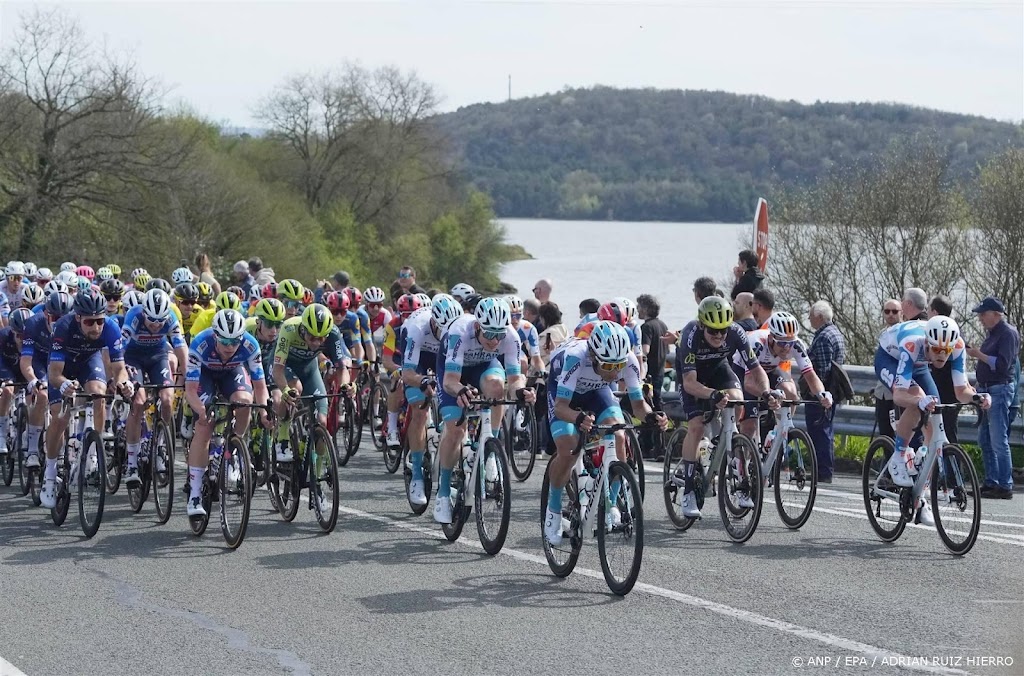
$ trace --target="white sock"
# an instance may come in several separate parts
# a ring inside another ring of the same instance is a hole
[[[39,441],[42,431],[42,426],[35,426],[30,424],[28,427],[28,454],[34,454],[38,452],[39,445]]]
[[[128,459],[128,468],[137,468],[138,462],[138,455],[140,451],[141,442],[136,443],[127,443]]]
[[[0,436],[6,441],[6,434],[8,429],[9,423],[9,415],[5,414],[0,416]]]
[[[202,482],[206,469],[205,467],[195,467],[189,466],[190,498],[201,497]]]
[[[58,471],[57,459],[46,458],[45,464],[44,479],[47,481],[53,481],[56,479]]]
[[[397,432],[398,427],[398,423],[399,413],[388,411],[388,432]]]

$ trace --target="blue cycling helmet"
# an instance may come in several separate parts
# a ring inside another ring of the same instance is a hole
[[[33,316],[33,313],[27,308],[22,307],[12,311],[9,316],[9,325],[16,334],[20,334],[24,332],[26,321]]]
[[[74,303],[73,297],[67,291],[53,291],[45,302],[44,311],[49,315],[55,318],[60,318],[72,310]]]
[[[431,310],[432,318],[442,331],[446,330],[450,324],[463,315],[463,308],[455,298],[447,294],[438,294],[432,299]]]
[[[80,292],[75,296],[74,303],[74,311],[80,316],[93,316],[106,314],[106,300],[98,290],[91,287],[88,289]]]
[[[625,364],[630,350],[630,341],[625,329],[618,324],[608,321],[599,321],[594,326],[588,340],[588,346],[598,361],[605,364]]]

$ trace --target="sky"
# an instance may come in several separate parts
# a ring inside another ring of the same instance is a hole
[[[164,85],[168,107],[182,103],[207,119],[230,126],[260,126],[253,113],[259,102],[290,74],[324,71],[350,60],[371,68],[388,65],[414,71],[440,92],[442,112],[475,103],[507,100],[510,75],[513,98],[593,85],[720,90],[803,102],[826,101],[895,102],[1014,121],[1024,119],[1024,0],[728,0],[460,2],[423,0],[416,2],[65,2],[60,5],[80,21],[88,36],[118,51],[131,53],[141,71]],[[0,0],[0,48],[8,48],[22,13],[30,12],[36,4]]]

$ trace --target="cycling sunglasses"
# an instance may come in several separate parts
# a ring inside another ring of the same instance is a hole
[[[217,339],[218,344],[229,347],[239,345],[242,341],[242,337],[236,338],[224,338],[218,336]]]
[[[279,328],[283,325],[283,321],[272,321],[260,318],[260,321],[264,327],[271,329]]]
[[[626,362],[614,363],[607,363],[596,361],[596,364],[599,370],[605,373],[610,373],[618,371],[625,367]]]
[[[796,344],[797,340],[782,340],[776,339],[775,344],[781,348],[785,349],[792,348]]]
[[[940,346],[929,346],[929,350],[932,354],[937,355],[943,355],[941,354],[950,355],[953,351],[953,346],[947,346],[946,347]]]
[[[103,326],[106,321],[106,317],[83,317],[81,319],[82,325],[88,327],[99,326]]]
[[[489,341],[502,340],[506,335],[506,331],[502,330],[494,331],[482,330],[482,337]]]
[[[723,336],[727,334],[729,329],[728,328],[716,329],[709,327],[704,326],[704,330],[710,335],[719,336]]]

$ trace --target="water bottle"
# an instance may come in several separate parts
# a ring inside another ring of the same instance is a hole
[[[471,470],[476,457],[476,450],[472,445],[468,445],[464,456],[463,465],[464,471],[467,477],[469,476]]]
[[[919,470],[923,463],[924,459],[927,454],[927,446],[921,446],[916,449],[913,462],[915,475]]]
[[[581,513],[582,514],[586,512],[592,495],[594,491],[594,480],[589,470],[584,468],[578,475],[578,495]]]
[[[772,428],[768,433],[765,438],[764,443],[764,448],[765,454],[770,453],[772,445],[777,435],[777,428]]]
[[[710,462],[711,441],[703,436],[699,442],[697,458],[701,463],[702,465],[707,466]]]
[[[211,440],[210,449],[210,471],[215,480],[218,475],[224,448],[224,440],[223,436],[219,434],[215,434]]]

